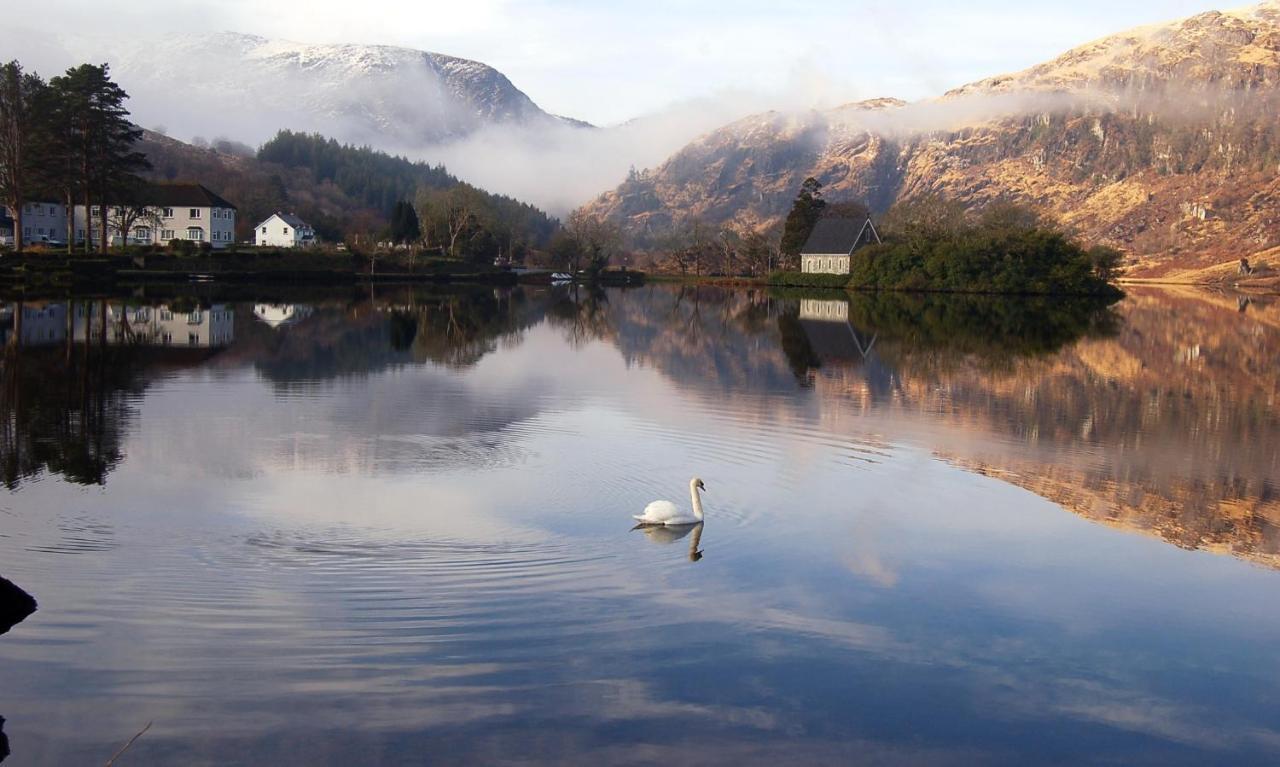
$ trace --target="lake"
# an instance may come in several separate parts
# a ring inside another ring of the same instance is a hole
[[[1068,301],[785,293],[653,285],[625,291],[554,288],[419,290],[383,287],[317,292],[194,287],[184,295],[9,301],[0,311],[4,349],[0,574],[35,596],[40,609],[0,637],[0,711],[9,764],[102,764],[151,722],[119,764],[1080,764],[1276,764],[1280,748],[1280,299],[1138,288],[1112,307]],[[692,476],[705,480],[706,523],[695,529],[632,530],[632,517],[657,498],[688,506]]]

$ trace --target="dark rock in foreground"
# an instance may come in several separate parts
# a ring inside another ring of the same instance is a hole
[[[37,610],[37,602],[33,597],[6,579],[0,577],[0,635],[7,633],[11,628],[24,620]]]

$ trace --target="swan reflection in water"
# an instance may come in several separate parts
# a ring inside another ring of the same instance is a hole
[[[695,524],[674,526],[637,524],[632,530],[641,530],[650,541],[657,544],[670,545],[692,534],[690,541],[688,556],[691,562],[696,562],[702,559],[704,553],[699,549],[704,523],[699,522]]]

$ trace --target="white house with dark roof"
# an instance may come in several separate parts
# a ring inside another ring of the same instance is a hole
[[[202,185],[191,183],[159,183],[148,185],[138,196],[138,205],[107,204],[107,236],[111,245],[166,245],[175,239],[209,244],[214,248],[223,248],[232,244],[235,238],[236,206]],[[61,202],[27,202],[22,207],[21,233],[24,246],[54,242],[65,244],[68,237],[67,207]],[[92,242],[97,243],[101,224],[100,207],[93,204],[87,217],[84,205],[75,205],[72,211],[71,242],[81,245],[88,234]],[[5,210],[6,217],[13,220],[12,211]]]
[[[277,212],[255,227],[255,242],[258,246],[281,247],[304,247],[316,244],[315,232],[311,226],[294,214]]]
[[[864,245],[881,243],[880,238],[871,219],[826,218],[818,222],[800,253],[801,271],[805,273],[822,274],[850,274],[853,253]]]

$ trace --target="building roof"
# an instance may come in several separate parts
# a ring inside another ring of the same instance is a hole
[[[878,242],[879,238],[870,219],[826,218],[818,222],[801,251],[801,255],[819,254],[824,255],[849,255],[859,246],[871,242]]]
[[[311,229],[310,225],[294,214],[288,213],[275,212],[272,216],[258,224],[259,228],[273,217],[277,217],[293,228],[298,229]]]
[[[148,204],[158,206],[185,207],[237,208],[234,204],[200,184],[192,183],[158,183],[150,185],[144,198]]]
[[[840,321],[809,319],[801,318],[800,324],[815,355],[824,362],[850,361],[861,361],[866,359],[874,345],[873,336],[860,332],[847,321]]]

